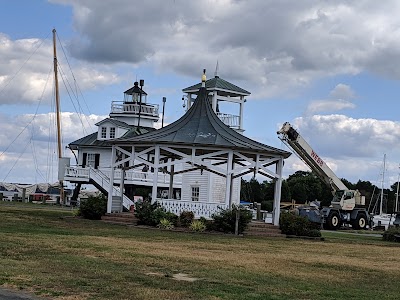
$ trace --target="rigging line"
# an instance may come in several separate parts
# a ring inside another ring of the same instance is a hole
[[[44,179],[45,179],[42,173],[40,172],[37,161],[36,150],[34,141],[33,136],[34,138],[35,125],[33,122],[31,126],[32,128],[31,134],[32,148],[32,152],[34,160],[35,165],[35,169],[38,174]],[[39,99],[40,99],[40,101],[37,109],[36,112],[37,114],[38,109],[40,104],[43,99],[50,77],[52,71],[52,67],[51,67],[48,73],[48,75],[41,95]],[[36,174],[35,177],[36,179]]]
[[[68,82],[69,85],[68,79],[64,80],[65,74],[64,76],[64,72],[60,71],[61,77],[63,82],[70,99],[73,106],[78,115],[80,121],[83,129],[85,133],[85,130],[84,125],[80,115],[83,114],[84,116],[84,114],[79,112],[76,107],[74,101],[72,99],[71,95],[67,86],[65,82]],[[61,69],[61,66],[60,68]],[[79,105],[79,102],[78,103]]]
[[[89,126],[91,131],[93,131],[93,129],[87,117],[83,112],[83,110],[80,104],[78,98],[79,100],[78,93],[78,89],[81,96],[89,114],[92,114],[89,107],[86,102],[82,92],[79,86],[78,84],[77,86],[77,81],[76,79],[70,63],[69,62],[69,61],[64,48],[59,37],[57,32],[56,31],[56,35],[60,45],[70,71],[73,79],[76,90],[74,94],[76,98],[78,105],[81,110],[82,114],[84,114]],[[73,90],[72,87],[71,90]],[[61,70],[61,65],[60,68]]]
[[[81,119],[81,115],[83,115],[85,117],[86,121],[89,126],[90,130],[93,131],[93,129],[88,118],[84,113],[81,105],[78,98],[78,95],[73,92],[72,95],[76,96],[75,97],[75,99],[79,108],[79,111],[76,107],[69,92],[68,88],[66,85],[67,82],[71,91],[73,91],[73,89],[68,79],[60,64],[59,66],[61,77],[68,93],[75,110],[77,113],[82,125],[83,132],[87,135],[87,131]]]
[[[44,89],[37,105],[35,112],[31,120],[22,130],[14,139],[4,151],[0,154],[0,158],[6,153],[13,144],[29,126],[31,124],[32,124],[36,117],[42,100],[43,98],[44,93],[45,89]],[[46,84],[47,86],[47,81]]]
[[[19,69],[17,71],[10,79],[0,90],[0,96],[4,91],[5,89],[19,73],[23,68],[26,64],[37,51],[42,45],[44,42],[48,37],[50,33],[49,33],[36,48],[30,55],[23,63]]]
[[[35,183],[37,183],[37,175],[36,177],[37,173],[45,182],[45,177],[44,177],[42,172],[39,170],[38,166],[38,162],[37,157],[35,153],[35,149],[34,144],[32,138],[31,140],[31,144],[32,152],[34,153],[33,156],[35,167]]]
[[[6,179],[10,173],[11,173],[15,166],[18,162],[19,160],[25,152],[30,143],[30,142],[29,140],[25,147],[23,151],[19,156],[15,162],[14,163],[12,167],[4,178],[3,181],[4,183],[6,180]]]
[[[75,85],[79,91],[83,99],[87,109],[88,109],[88,113],[91,114],[90,108],[89,108],[80,88],[79,85],[76,84],[77,82],[71,66],[70,64],[67,56],[63,46],[60,40],[57,32],[56,31],[56,35],[62,50],[65,58],[66,60],[72,75]],[[77,93],[76,94],[77,96]]]
[[[14,139],[6,149],[0,154],[0,159],[4,154],[4,153],[8,151],[8,150],[11,146],[18,138],[28,127],[35,119],[37,115],[38,111],[41,101],[41,99],[38,100],[40,100],[37,106],[35,113],[30,121],[22,130]]]

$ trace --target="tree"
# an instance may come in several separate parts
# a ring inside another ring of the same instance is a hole
[[[296,200],[297,203],[303,203],[310,202],[316,200],[320,200],[322,205],[329,205],[332,199],[332,195],[328,186],[317,177],[314,173],[305,171],[298,171],[293,174],[287,179],[287,183],[289,187],[292,199]]]

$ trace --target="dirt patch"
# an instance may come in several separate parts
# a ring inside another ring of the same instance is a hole
[[[190,277],[188,274],[180,273],[176,274],[175,274],[171,277],[174,279],[180,281],[184,281],[193,282],[199,280],[199,278]]]
[[[194,282],[195,281],[200,280],[200,278],[191,277],[187,274],[182,273],[172,274],[174,275],[165,274],[158,272],[149,272],[144,274],[151,276],[165,277],[169,277],[175,280],[180,281]]]

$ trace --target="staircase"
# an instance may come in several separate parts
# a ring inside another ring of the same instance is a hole
[[[135,216],[133,212],[126,212],[124,213],[115,213],[107,214],[104,216],[102,216],[101,220],[106,223],[129,226],[130,225],[137,225],[138,220]]]
[[[244,231],[243,235],[246,236],[252,236],[273,237],[286,237],[286,235],[282,234],[280,228],[271,224],[268,224],[263,221],[251,221],[248,225],[247,229]]]
[[[108,195],[110,186],[110,180],[107,175],[106,175],[99,170],[94,168],[90,167],[89,177],[95,187],[105,194]],[[130,208],[130,206],[134,204],[127,196],[123,195],[123,205],[128,211]],[[120,202],[113,199],[112,207],[113,207],[112,211],[120,211]],[[113,190],[113,196],[120,196],[120,188],[114,185]]]

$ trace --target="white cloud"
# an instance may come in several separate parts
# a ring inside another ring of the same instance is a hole
[[[53,52],[53,47],[50,40],[30,39],[12,40],[7,36],[0,33],[0,54],[2,58],[0,65],[0,104],[33,104],[40,100],[46,103],[50,103],[52,97],[54,82]],[[72,95],[76,89],[75,84],[78,84],[79,89],[85,90],[116,83],[120,80],[118,76],[107,67],[96,64],[92,65],[82,62],[78,65],[71,64],[72,72],[68,68],[69,65],[60,54],[58,58],[59,64],[65,68],[59,68],[59,85],[61,92],[67,87]],[[73,72],[74,78],[71,77]]]
[[[333,99],[341,99],[348,100],[354,98],[355,98],[355,93],[351,88],[350,86],[342,83],[339,83],[330,93],[330,98]]]
[[[315,113],[322,112],[332,112],[341,110],[349,108],[351,109],[356,107],[355,104],[348,101],[339,99],[340,100],[321,100],[313,101],[308,105],[307,112],[308,115],[311,115]]]
[[[124,62],[136,64],[150,64],[157,69],[176,72],[188,76],[196,76],[202,68],[214,69],[216,61],[220,63],[220,72],[228,79],[249,81],[256,97],[262,97],[294,93],[319,77],[345,74],[353,75],[365,71],[396,79],[400,79],[400,35],[399,2],[394,0],[379,4],[375,1],[352,2],[344,1],[309,1],[305,2],[281,1],[206,1],[140,1],[123,0],[110,2],[87,0],[62,0],[53,2],[73,5],[74,25],[80,35],[70,43],[70,49],[75,56],[89,61],[106,62]]]
[[[352,109],[356,107],[356,105],[348,100],[355,98],[355,93],[350,86],[340,83],[329,93],[329,98],[324,100],[315,100],[310,102],[306,110],[306,115],[312,115],[316,113],[327,112],[331,113],[345,109]]]

